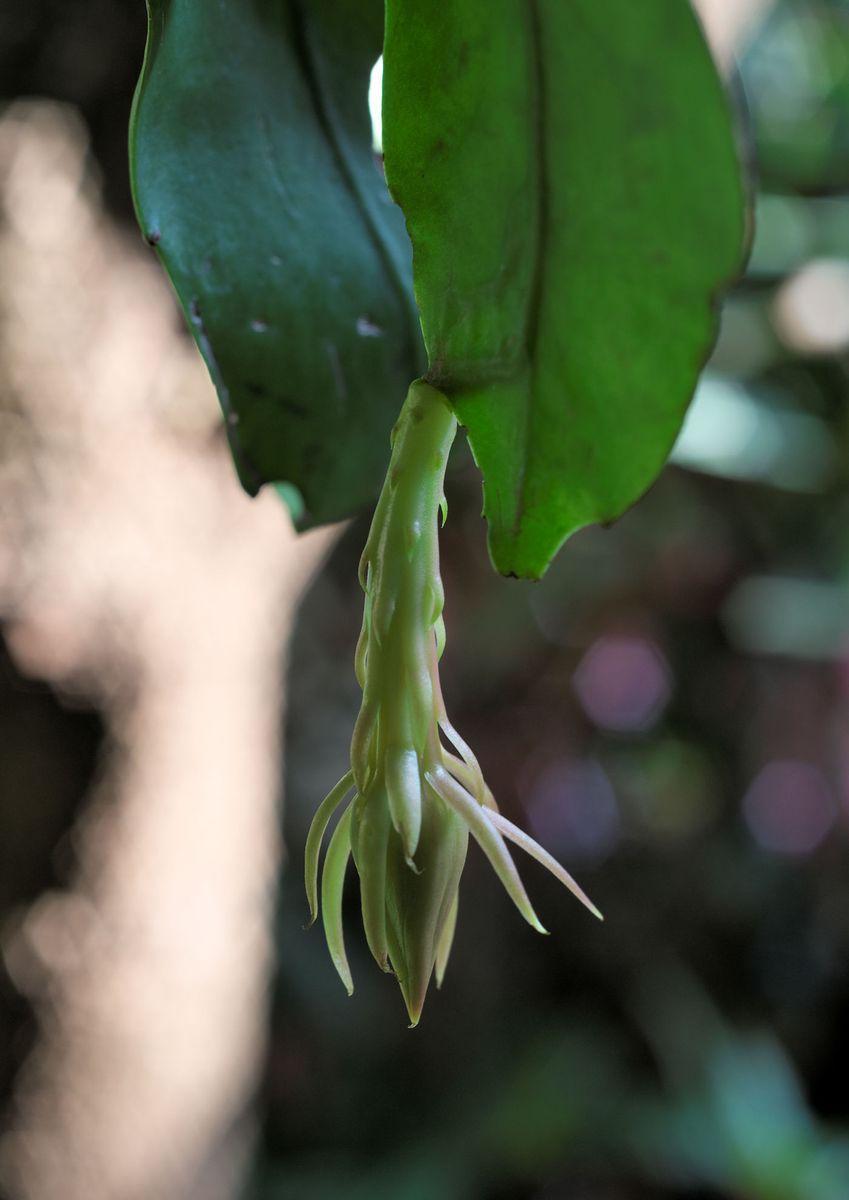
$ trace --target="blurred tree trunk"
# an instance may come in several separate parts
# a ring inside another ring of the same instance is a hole
[[[0,1164],[8,1193],[29,1199],[224,1198],[235,1193],[248,1104],[264,1047],[272,888],[279,863],[277,811],[284,646],[301,589],[335,534],[331,530],[296,539],[282,506],[270,494],[253,503],[241,493],[228,460],[212,387],[179,322],[164,278],[144,248],[113,228],[86,170],[86,138],[74,112],[46,102],[13,105],[0,123],[0,195],[7,220],[0,245],[4,292],[2,373],[9,402],[0,477],[0,609],[8,621],[10,650],[24,672],[96,701],[108,722],[108,750],[84,819],[72,835],[79,866],[71,890],[46,893],[23,915],[5,949],[11,978],[34,1002],[43,1033],[20,1077],[9,1131],[0,1145]]]

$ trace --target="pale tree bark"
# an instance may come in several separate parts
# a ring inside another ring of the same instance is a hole
[[[13,979],[32,998],[43,1024],[43,1037],[23,1072],[0,1150],[3,1187],[15,1200],[222,1200],[235,1194],[248,1129],[243,1120],[262,1056],[271,954],[270,914],[280,855],[278,828],[283,652],[301,592],[335,536],[331,530],[296,538],[281,504],[270,494],[252,502],[239,489],[221,437],[215,398],[197,354],[182,334],[164,276],[142,244],[112,228],[86,172],[86,139],[72,113],[49,104],[26,104],[9,109],[0,124],[0,193],[6,224],[0,239],[4,390],[13,398],[0,465],[0,614],[7,620],[11,650],[24,671],[95,698],[107,717],[110,745],[86,816],[74,835],[80,866],[73,890],[42,897],[7,936],[4,951]]]
[[[733,68],[735,55],[748,36],[773,5],[776,0],[693,0],[694,6],[702,20],[705,31],[720,67],[728,74]]]

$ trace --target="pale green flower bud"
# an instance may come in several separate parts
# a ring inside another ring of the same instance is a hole
[[[412,1023],[417,1024],[432,973],[440,984],[449,953],[457,914],[458,890],[470,833],[481,846],[523,916],[542,932],[504,839],[514,841],[555,874],[596,916],[600,915],[568,873],[530,837],[500,815],[473,753],[448,722],[439,682],[438,661],[444,645],[443,592],[439,571],[437,516],[444,509],[443,479],[457,423],[443,395],[422,381],[413,383],[393,434],[390,465],[361,562],[360,576],[365,592],[364,617],[354,665],[364,695],[351,746],[351,769],[318,808],[307,841],[305,860],[306,887],[313,920],[318,908],[318,860],[320,845],[332,815],[352,791],[356,792],[333,833],[324,863],[321,900],[325,932],[332,959],[350,994],[353,988],[342,932],[341,903],[345,870],[352,855],[360,878],[363,922],[368,944],[379,966],[397,975]]]
[[[469,830],[462,818],[433,793],[425,795],[420,836],[412,870],[405,854],[401,839],[393,830],[390,834],[386,884],[386,927],[390,962],[399,982],[412,1024],[417,1023],[443,939],[447,937],[446,958],[453,932],[452,916],[456,918],[458,888],[467,853]]]

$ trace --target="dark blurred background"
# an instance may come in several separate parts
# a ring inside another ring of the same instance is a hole
[[[115,965],[112,958],[67,961],[48,948],[61,930],[109,926],[108,892],[90,886],[124,843],[106,836],[93,874],[83,820],[110,777],[109,813],[122,805],[121,754],[129,754],[149,668],[132,652],[138,612],[109,598],[112,656],[45,652],[66,627],[46,620],[38,590],[1,586],[10,647],[0,662],[0,900],[6,943],[0,1028],[8,1132],[0,1150],[11,1195],[282,1200],[844,1200],[849,1196],[849,275],[849,4],[844,0],[704,5],[731,80],[752,165],[757,230],[749,271],[725,303],[719,340],[670,466],[650,493],[614,528],[578,534],[538,586],[498,580],[487,562],[478,477],[461,451],[448,483],[450,518],[443,537],[448,645],[442,672],[449,712],[475,750],[503,809],[566,864],[606,914],[601,927],[530,863],[522,871],[550,938],[532,934],[474,850],[464,875],[457,937],[443,992],[430,994],[420,1027],[409,1032],[397,988],[374,968],[359,932],[357,883],[349,879],[346,928],[357,992],[346,999],[317,928],[305,934],[300,852],[315,805],[342,772],[359,700],[351,666],[362,609],[355,568],[368,522],[348,526],[302,596],[283,587],[295,558],[280,560],[268,603],[288,606],[293,632],[266,615],[265,662],[286,693],[285,747],[262,783],[266,816],[234,868],[222,857],[215,888],[237,875],[269,887],[277,876],[260,843],[273,834],[275,782],[283,775],[285,864],[279,881],[270,1002],[264,1000],[271,959],[253,914],[247,936],[238,902],[221,944],[254,956],[225,962],[251,979],[187,1058],[184,1108],[202,1100],[197,1066],[240,1037],[251,1044],[238,1088],[195,1133],[185,1165],[162,1174],[159,1161],[180,1159],[176,1121],[143,1124],[147,1158],[127,1173],[84,1142],[107,1137],[57,1100],[91,1064],[67,1049],[75,1034],[91,1040],[99,1008],[81,1008],[83,1025],[61,1017],[69,996],[54,980]],[[7,5],[0,19],[1,94],[56,98],[82,115],[76,135],[95,210],[121,246],[135,244],[126,180],[124,131],[145,30],[137,0]],[[160,383],[146,390],[172,442],[207,462],[217,497],[230,484],[215,415],[202,382],[175,372],[166,405]],[[25,386],[8,366],[14,321],[6,314],[0,357],[4,427],[4,497],[29,496],[19,462],[44,470]],[[192,880],[192,856],[216,819],[236,838],[249,820],[250,787],[219,809],[187,808],[187,828],[166,835],[178,877]],[[198,651],[231,714],[245,674],[231,649],[232,677],[220,675],[224,635],[253,611],[241,593]],[[186,1007],[186,1029],[197,1026],[222,984],[223,950],[202,991],[169,992],[167,973],[155,981],[160,1004]],[[220,512],[204,535],[220,557],[222,529],[240,546],[258,510],[233,492],[234,523]],[[138,1091],[130,1054],[114,1104],[163,1106],[168,1071]],[[29,569],[27,518],[9,519],[6,576]],[[187,942],[213,936],[204,897],[187,913],[178,901]],[[243,569],[252,600],[269,580],[265,541]],[[164,1025],[147,1053],[179,1062],[181,1038]],[[32,919],[46,892],[66,898],[55,922]],[[268,546],[289,536],[279,512],[265,507]],[[223,581],[210,574],[195,608],[177,606],[190,623]],[[165,291],[158,300],[175,346],[185,345]],[[201,721],[197,744],[205,761],[219,736]],[[41,129],[46,118],[12,105],[9,117]],[[115,1003],[149,985],[131,971]],[[304,581],[328,542],[297,566]],[[204,503],[200,484],[173,504]],[[262,711],[284,713],[273,688]],[[97,911],[81,919],[80,896]]]

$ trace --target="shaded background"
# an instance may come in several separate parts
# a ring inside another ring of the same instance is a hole
[[[376,1200],[845,1200],[849,1193],[849,425],[849,3],[827,0],[705,6],[725,61],[735,38],[758,169],[757,236],[749,273],[726,303],[720,340],[670,467],[645,499],[613,528],[577,535],[538,586],[498,580],[487,563],[478,478],[461,451],[448,484],[451,518],[443,538],[448,644],[443,674],[447,704],[505,809],[569,866],[606,914],[601,928],[531,864],[523,873],[551,938],[535,937],[473,851],[462,886],[460,923],[444,991],[429,996],[421,1027],[409,1033],[397,987],[373,968],[360,935],[354,879],[345,903],[356,996],[346,999],[317,930],[305,933],[299,856],[313,807],[342,772],[358,697],[351,667],[361,608],[355,569],[367,522],[296,541],[274,500],[246,501],[232,479],[213,398],[159,273],[130,223],[124,132],[145,29],[137,0],[6,6],[0,20],[0,90],[12,102],[0,117],[0,602],[6,641],[0,665],[0,1047],[5,1116],[0,1175],[10,1198]],[[285,787],[283,841],[291,854],[278,889],[278,799]]]

